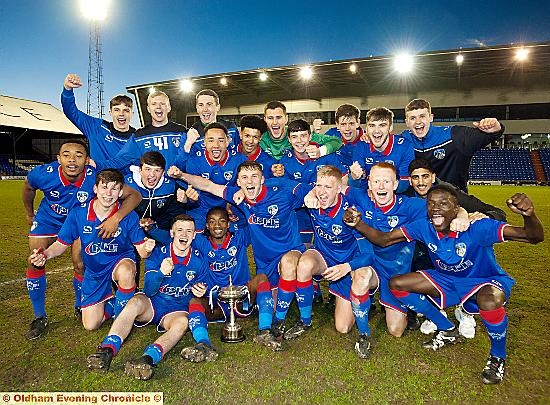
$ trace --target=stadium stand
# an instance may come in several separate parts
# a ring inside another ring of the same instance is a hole
[[[474,154],[471,164],[469,174],[471,180],[500,180],[504,182],[516,182],[535,183],[536,179],[528,150],[502,149],[482,149]]]
[[[543,148],[539,150],[540,156],[543,166],[545,174],[547,179],[550,179],[550,148]]]

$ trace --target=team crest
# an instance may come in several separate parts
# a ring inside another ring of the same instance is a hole
[[[269,214],[273,216],[277,214],[278,212],[278,206],[276,205],[270,205],[267,210]]]
[[[395,164],[393,160],[386,160],[385,162],[395,166]]]
[[[455,247],[455,251],[458,256],[463,257],[466,253],[466,247],[465,243],[458,243]]]
[[[436,149],[433,153],[435,158],[440,160],[444,159],[446,154],[444,149],[440,148],[442,149]]]
[[[166,199],[159,199],[156,204],[159,209],[163,207],[164,206],[166,201],[164,200]]]
[[[399,222],[399,218],[396,216],[387,216],[388,224],[391,228],[395,228]]]
[[[180,139],[175,137],[173,137],[172,140],[172,142],[176,148],[179,148],[180,144]]]
[[[89,196],[88,192],[84,191],[78,191],[76,196],[78,201],[81,203],[83,203],[87,201]]]
[[[121,234],[122,230],[119,226],[117,230],[114,234],[113,237],[114,238],[115,238],[119,236]]]
[[[227,171],[229,172],[224,172],[224,176],[225,180],[230,181],[232,179],[233,175],[233,171]]]
[[[332,231],[334,235],[339,235],[342,231],[342,227],[341,225],[333,224],[332,227]]]
[[[227,251],[230,256],[235,256],[237,252],[237,248],[234,246],[231,247],[227,250],[229,251]]]
[[[186,278],[189,282],[190,281],[194,279],[196,275],[195,271],[187,271],[186,274]]]

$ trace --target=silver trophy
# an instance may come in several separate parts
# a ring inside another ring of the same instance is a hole
[[[227,302],[229,306],[229,321],[226,321],[221,333],[221,340],[226,343],[236,343],[245,340],[244,332],[241,326],[235,322],[235,307],[237,303],[241,301],[249,294],[247,286],[233,286],[230,278],[230,285],[219,289],[218,295],[218,299],[224,302]]]

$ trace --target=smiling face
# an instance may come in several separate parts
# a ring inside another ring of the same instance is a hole
[[[374,165],[371,169],[368,181],[369,188],[373,195],[375,202],[380,206],[388,206],[393,200],[394,192],[397,188],[398,184],[395,171],[389,168],[381,167]]]
[[[98,185],[94,185],[93,190],[97,197],[97,201],[102,208],[106,210],[112,207],[122,195],[122,189],[123,185],[119,183],[115,182],[110,182],[106,183],[100,181]]]
[[[433,114],[431,114],[427,108],[420,108],[422,109],[417,109],[406,112],[406,124],[408,128],[417,138],[424,138],[429,130],[430,125],[433,120]]]
[[[433,225],[435,230],[447,234],[450,230],[451,221],[457,217],[459,207],[456,198],[448,192],[444,190],[435,190],[429,194],[427,198],[427,208],[428,216]]]
[[[227,211],[223,210],[214,210],[207,215],[206,222],[206,228],[209,232],[212,239],[218,244],[222,243],[226,236],[229,229],[229,221]]]
[[[371,120],[367,122],[366,128],[369,138],[374,148],[380,151],[384,150],[388,144],[389,140],[389,135],[393,128],[389,120]]]
[[[285,127],[288,122],[288,117],[281,107],[273,109],[268,109],[265,111],[264,118],[272,137],[276,140],[280,140],[284,137]]]
[[[339,195],[342,189],[342,185],[341,178],[339,179],[333,176],[319,176],[318,174],[315,186],[315,193],[322,209],[326,209],[332,207],[337,203]]]
[[[257,198],[260,193],[264,182],[264,178],[261,170],[254,168],[243,168],[238,172],[237,184],[244,192],[245,196],[248,200],[253,201]]]
[[[172,245],[175,251],[179,255],[185,255],[195,237],[195,225],[193,221],[183,220],[177,220],[172,226],[170,231],[170,235],[173,239]]]
[[[159,182],[163,176],[164,170],[162,167],[150,165],[145,163],[140,166],[140,172],[142,183],[146,188],[151,189],[155,187]]]
[[[347,142],[353,142],[358,136],[358,132],[357,130],[360,124],[356,117],[352,116],[353,117],[347,116],[341,116],[336,124],[337,128],[341,134],[343,140]]]
[[[227,136],[223,130],[219,128],[211,128],[206,132],[204,141],[206,150],[209,156],[213,161],[218,162],[224,158],[229,144],[229,140]]]
[[[309,146],[312,136],[312,134],[307,131],[298,131],[296,132],[291,132],[288,137],[291,145],[295,153],[298,157],[307,156],[306,151],[307,146]]]
[[[244,127],[240,132],[241,143],[242,151],[246,156],[250,156],[254,152],[256,151],[260,142],[262,135],[260,130],[252,128]]]
[[[412,171],[410,177],[410,183],[413,188],[418,195],[423,198],[425,197],[435,181],[436,174],[425,168],[419,168]]]
[[[148,98],[147,103],[147,110],[151,115],[152,121],[152,125],[156,127],[164,125],[168,123],[168,115],[171,111],[171,107],[169,99],[165,96],[163,94]]]
[[[130,124],[133,114],[133,109],[125,104],[120,103],[109,108],[109,113],[112,118],[113,125],[116,130],[121,132],[125,132],[129,130]]]
[[[73,182],[82,174],[85,169],[86,164],[88,164],[89,160],[86,149],[83,145],[76,143],[66,143],[62,145],[57,158],[58,162],[61,166],[62,173],[69,181]]]
[[[200,118],[201,122],[205,125],[216,121],[217,114],[219,111],[221,106],[217,102],[215,96],[207,95],[203,94],[198,97],[196,101],[196,110]]]

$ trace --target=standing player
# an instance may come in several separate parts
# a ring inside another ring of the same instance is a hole
[[[183,163],[178,162],[177,166],[190,174],[202,176],[204,178],[209,179],[215,183],[225,185],[234,185],[236,181],[236,176],[237,168],[242,162],[246,161],[246,157],[238,152],[232,152],[228,151],[229,139],[227,129],[220,123],[215,122],[206,126],[205,133],[205,141],[206,148],[205,152],[191,157]],[[226,202],[221,198],[215,195],[208,193],[201,193],[199,200],[199,206],[188,211],[188,212],[195,220],[196,227],[198,232],[204,230],[206,214],[210,208],[217,206],[226,206]]]
[[[258,336],[255,340],[269,347],[275,351],[282,350],[281,342],[275,339],[270,333],[274,306],[269,281],[265,274],[257,274],[251,280],[247,254],[247,248],[250,243],[250,237],[248,227],[229,233],[229,214],[223,207],[213,207],[207,214],[205,235],[198,234],[194,243],[209,263],[209,284],[212,288],[209,301],[205,298],[191,300],[189,308],[189,324],[194,338],[197,343],[194,347],[184,348],[181,354],[184,359],[194,362],[198,362],[212,359],[212,353],[213,349],[208,334],[207,321],[227,320],[230,314],[228,304],[216,299],[218,289],[231,285],[248,287],[249,296],[246,300],[237,304],[236,315],[244,318],[252,313],[252,305],[257,302],[259,315]]]
[[[144,281],[144,290],[133,297],[113,323],[108,334],[101,344],[97,353],[87,356],[88,369],[108,372],[113,357],[118,353],[124,340],[128,337],[134,325],[139,327],[151,324],[156,325],[159,332],[166,332],[146,347],[142,356],[134,360],[128,361],[125,366],[125,374],[141,380],[149,380],[153,375],[155,366],[161,361],[165,354],[177,344],[188,328],[188,309],[192,295],[200,297],[206,293],[207,269],[204,259],[191,245],[195,235],[193,217],[183,214],[176,217],[170,231],[172,242],[166,246],[156,246],[152,254],[146,261],[146,271]]]
[[[95,181],[95,170],[88,165],[88,148],[81,140],[68,140],[61,145],[56,162],[39,166],[30,171],[22,188],[22,198],[28,223],[31,227],[29,233],[29,249],[31,253],[36,249],[45,249],[55,242],[60,229],[72,209],[93,197],[93,189]],[[31,340],[39,338],[49,325],[45,309],[46,287],[46,274],[44,265],[37,267],[28,262],[26,273],[28,293],[32,303],[35,318],[31,323],[27,336]],[[119,211],[102,223],[99,235],[105,238],[111,238],[118,229],[119,222],[138,205],[141,198],[136,191],[124,187],[124,201]],[[76,241],[72,249],[72,259],[74,271],[73,284],[75,295],[75,316],[80,316],[81,298],[81,286],[84,269],[80,252],[80,242]],[[34,202],[37,190],[43,191],[44,195],[36,212],[34,210]]]
[[[343,144],[341,148],[336,151],[338,157],[349,173],[349,169],[353,162],[353,152],[361,142],[361,136],[363,135],[363,131],[360,125],[360,110],[355,106],[351,104],[343,104],[338,107],[335,113],[335,119],[336,125],[334,133],[336,133],[342,140]],[[333,135],[333,133],[326,132],[330,135]]]
[[[187,200],[187,194],[193,197],[196,192],[191,187],[188,192],[179,187],[175,180],[165,175],[165,169],[166,161],[160,152],[152,151],[145,153],[141,158],[139,167],[131,166],[132,174],[126,176],[126,184],[140,192],[143,199],[135,210],[140,218],[140,224],[149,236],[162,244],[169,244],[171,240],[169,233],[174,217],[184,213],[184,204]]]
[[[315,180],[317,171],[322,167],[326,165],[332,165],[337,167],[343,174],[342,182],[347,185],[347,172],[336,154],[331,154],[323,156],[317,159],[313,159],[308,156],[307,149],[312,143],[312,135],[309,124],[305,121],[300,119],[291,122],[288,126],[288,136],[292,149],[281,158],[279,162],[284,168],[284,177],[305,184],[313,184]],[[313,235],[311,220],[306,208],[297,211],[300,232],[303,242],[308,246],[311,242]],[[273,173],[277,176],[281,173]]]
[[[544,240],[544,231],[541,223],[535,214],[532,202],[523,194],[516,194],[506,201],[510,209],[523,217],[524,227],[514,226],[487,218],[474,222],[467,232],[451,232],[450,224],[457,214],[459,206],[456,191],[452,188],[442,185],[431,188],[427,196],[427,208],[428,218],[423,218],[387,233],[379,232],[360,221],[359,216],[351,211],[344,219],[347,224],[355,227],[371,241],[382,246],[417,239],[428,245],[434,268],[398,276],[390,280],[390,288],[393,295],[409,308],[422,313],[437,325],[437,331],[432,339],[424,343],[425,348],[437,350],[449,344],[457,343],[459,336],[458,331],[453,322],[440,313],[440,309],[466,302],[472,297],[475,301],[468,306],[469,313],[479,313],[487,329],[491,346],[489,359],[482,373],[482,381],[487,384],[499,383],[503,379],[506,353],[506,341],[508,321],[504,306],[509,297],[514,281],[495,261],[493,244],[507,240],[536,244]],[[426,296],[436,304],[437,308],[427,301]]]
[[[468,173],[471,159],[475,152],[501,137],[504,131],[504,126],[495,118],[486,118],[474,123],[474,128],[459,126],[451,126],[439,127],[431,125],[434,117],[431,111],[430,103],[422,99],[414,99],[408,103],[405,109],[406,124],[408,128],[402,135],[407,137],[412,141],[416,157],[422,157],[429,161],[441,180],[451,183],[463,191],[467,192]]]
[[[400,136],[396,136],[391,133],[393,126],[393,112],[386,108],[382,107],[379,107],[368,110],[367,117],[366,131],[371,143],[359,142],[353,152],[353,161],[359,163],[350,166],[351,174],[354,180],[365,179],[357,186],[364,190],[367,186],[367,178],[373,165],[379,162],[386,162],[394,165],[396,169],[399,180],[399,184],[397,192],[405,191],[409,186],[408,175],[408,165],[414,158],[414,151],[411,143],[405,138]]]
[[[218,94],[214,91],[210,89],[203,89],[197,93],[195,97],[196,101],[196,110],[200,120],[194,124],[189,130],[187,134],[187,138],[186,151],[194,154],[198,151],[204,151],[205,147],[204,138],[206,125],[216,122],[221,124],[227,128],[230,140],[229,147],[229,151],[234,151],[239,142],[239,136],[238,129],[234,122],[218,118],[217,114],[220,110],[221,106]],[[188,144],[195,138],[193,145]]]
[[[264,274],[268,277],[271,288],[279,287],[277,297],[276,312],[287,311],[286,304],[292,301],[295,293],[291,286],[284,283],[279,283],[279,274],[295,274],[299,257],[304,250],[298,231],[298,222],[294,210],[302,206],[307,189],[300,184],[291,190],[265,186],[261,167],[257,162],[247,161],[238,166],[237,173],[237,184],[240,188],[219,185],[201,177],[183,173],[174,167],[169,169],[169,175],[186,181],[197,189],[206,191],[232,202],[239,189],[244,193],[244,200],[237,205],[245,213],[250,232],[257,274]]]
[[[93,189],[95,198],[87,203],[72,209],[60,230],[57,240],[46,249],[34,249],[28,261],[37,267],[45,266],[46,261],[64,253],[68,246],[80,238],[82,247],[81,252],[85,269],[82,285],[82,322],[85,330],[96,330],[107,318],[118,315],[124,306],[134,294],[136,286],[134,281],[136,269],[133,257],[133,247],[135,246],[142,257],[148,256],[154,247],[154,241],[146,243],[145,236],[139,226],[139,219],[133,211],[120,222],[117,232],[110,239],[102,239],[99,235],[98,226],[119,210],[120,204],[118,200],[122,195],[124,180],[122,174],[115,170],[105,170],[98,173]],[[117,282],[117,291],[113,301],[111,281]]]
[[[279,101],[272,101],[267,104],[264,109],[264,119],[267,125],[268,129],[262,136],[260,143],[260,147],[275,159],[278,160],[282,158],[287,150],[292,149],[288,139],[286,126],[288,122],[288,116],[286,112],[286,106]],[[336,137],[314,133],[312,141],[316,143],[308,146],[306,150],[309,157],[315,159],[334,152],[339,149],[342,144],[341,140]]]
[[[236,150],[246,156],[249,160],[258,162],[262,166],[264,178],[269,178],[273,176],[272,171],[272,166],[278,162],[264,151],[259,146],[262,135],[267,130],[267,126],[264,120],[255,115],[246,115],[241,118],[240,125],[240,142]]]
[[[90,155],[92,159],[101,161],[106,160],[118,153],[136,130],[130,125],[133,114],[133,102],[131,98],[125,95],[117,95],[110,100],[109,107],[109,113],[112,118],[112,122],[87,115],[78,109],[75,102],[75,98],[73,90],[82,86],[81,78],[75,74],[68,74],[64,82],[64,87],[61,96],[61,103],[65,114],[69,119],[86,137],[89,143]]]
[[[147,102],[147,110],[151,116],[151,123],[142,128],[138,129],[125,145],[114,158],[106,161],[96,161],[96,166],[99,170],[107,168],[115,168],[124,171],[127,175],[129,166],[134,165],[139,165],[140,159],[145,152],[152,151],[157,151],[161,153],[169,166],[173,165],[181,151],[183,145],[187,139],[186,135],[187,129],[185,126],[176,123],[169,120],[168,116],[171,111],[171,106],[169,98],[166,93],[160,91],[156,91],[148,95]]]

